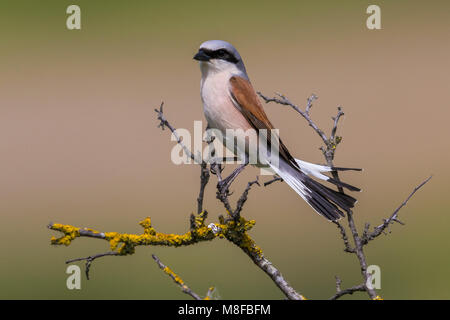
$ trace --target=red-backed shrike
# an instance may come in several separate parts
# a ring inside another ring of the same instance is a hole
[[[222,134],[224,144],[239,156],[250,157],[257,154],[255,165],[262,167],[269,167],[277,174],[318,213],[329,220],[334,221],[344,216],[342,210],[349,211],[356,202],[355,198],[333,190],[312,179],[310,176],[327,181],[354,191],[360,191],[360,189],[333,179],[322,173],[337,170],[361,170],[349,168],[337,168],[314,164],[300,160],[294,158],[276,134],[275,128],[268,118],[249,80],[243,61],[237,50],[227,42],[219,40],[212,40],[202,43],[194,59],[199,61],[202,76],[201,81],[201,95],[205,115],[209,128],[219,130]],[[277,150],[273,153],[273,144]]]

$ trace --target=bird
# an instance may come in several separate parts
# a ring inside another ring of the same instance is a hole
[[[229,184],[246,165],[250,163],[249,159],[252,155],[256,155],[256,161],[250,162],[253,166],[270,168],[319,214],[329,221],[337,221],[353,208],[357,200],[352,196],[336,191],[314,179],[322,180],[352,191],[360,191],[360,189],[349,184],[333,179],[323,173],[350,170],[359,171],[363,169],[355,168],[333,167],[312,163],[294,158],[280,138],[278,132],[267,116],[249,78],[242,58],[234,46],[224,40],[209,40],[202,43],[193,59],[198,60],[201,73],[200,92],[205,117],[207,121],[207,129],[215,130],[222,134],[222,143],[236,154],[244,157],[244,163],[238,168],[222,183]],[[277,149],[274,153],[273,146]]]

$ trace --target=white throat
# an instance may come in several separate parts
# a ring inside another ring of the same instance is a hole
[[[202,61],[199,63],[203,82],[207,78],[212,76],[214,77],[219,75],[222,77],[232,78],[230,77],[234,76],[244,77],[242,78],[248,79],[247,75],[244,68],[239,64],[234,64],[226,61],[220,60],[212,60],[208,61]]]

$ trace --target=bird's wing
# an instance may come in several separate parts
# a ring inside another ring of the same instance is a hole
[[[339,207],[348,212],[356,203],[356,199],[348,195],[333,190],[323,185],[307,176],[308,170],[312,170],[311,166],[306,166],[306,173],[302,171],[305,167],[304,163],[298,163],[291,155],[280,139],[279,141],[279,149],[280,161],[278,166],[270,164],[271,168],[317,212],[329,220],[335,221],[341,218],[344,214]],[[274,127],[268,118],[252,86],[249,81],[240,77],[235,76],[230,79],[230,93],[234,106],[240,111],[255,130],[261,129],[272,130]],[[270,133],[267,137],[270,146]]]
[[[275,128],[268,118],[259,100],[253,87],[249,81],[241,77],[234,76],[229,79],[230,87],[230,94],[234,105],[243,115],[255,130],[266,129],[267,131],[268,147],[270,144],[271,130]],[[279,143],[279,156],[293,165],[293,166],[299,168],[297,163],[281,140],[278,137]],[[276,134],[274,131],[272,135]]]

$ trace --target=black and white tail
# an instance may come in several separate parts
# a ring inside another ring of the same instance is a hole
[[[353,207],[357,200],[351,196],[341,193],[329,188],[314,180],[310,176],[315,177],[353,191],[360,191],[360,189],[351,185],[341,182],[322,174],[322,172],[353,170],[361,171],[362,169],[350,168],[329,167],[315,164],[296,159],[295,158],[296,166],[283,159],[280,159],[278,166],[271,165],[271,168],[294,190],[318,213],[331,221],[336,221],[345,215],[343,211],[347,212]]]

